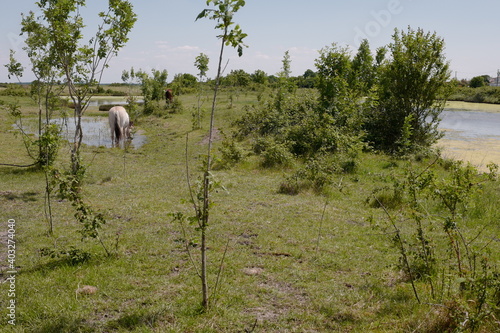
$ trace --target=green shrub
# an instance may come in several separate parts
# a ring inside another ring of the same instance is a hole
[[[215,159],[213,169],[228,169],[235,165],[243,159],[245,155],[243,148],[238,145],[234,139],[225,138],[222,142],[221,148],[220,146],[219,151],[221,153],[221,157]]]
[[[0,95],[3,96],[8,96],[25,97],[30,96],[30,92],[29,90],[24,88],[24,86],[17,84],[8,84],[4,90],[0,90]]]
[[[485,86],[483,87],[474,88],[468,87],[457,87],[452,95],[448,99],[452,101],[463,101],[468,102],[483,103],[500,104],[500,87]]]
[[[331,185],[333,182],[335,173],[339,172],[341,169],[333,155],[323,155],[313,158],[311,158],[299,169],[293,174],[285,179],[280,185],[278,192],[285,194],[298,194],[301,190],[312,189],[317,192],[321,192],[327,186]]]
[[[263,160],[261,164],[264,167],[269,168],[281,166],[284,167],[288,167],[293,165],[294,156],[289,150],[286,144],[281,143],[277,143],[273,141],[268,141],[267,145],[261,153]]]

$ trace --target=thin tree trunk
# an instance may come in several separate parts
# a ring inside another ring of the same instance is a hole
[[[201,270],[202,290],[203,298],[202,305],[206,310],[209,306],[208,297],[207,267],[206,246],[206,229],[208,225],[209,219],[210,193],[210,178],[212,158],[211,154],[214,132],[214,123],[216,102],[219,85],[225,41],[227,34],[227,28],[226,26],[222,40],[219,59],[218,69],[217,73],[211,112],[208,144],[207,153],[207,165],[203,180],[204,188],[204,197],[202,217],[201,234],[202,239],[201,240]]]

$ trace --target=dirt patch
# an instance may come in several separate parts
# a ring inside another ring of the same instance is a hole
[[[250,276],[253,276],[262,274],[265,271],[262,268],[258,267],[248,267],[243,269],[243,273]]]
[[[264,291],[268,298],[267,302],[261,306],[247,309],[246,312],[253,316],[259,324],[266,322],[277,322],[281,319],[289,315],[291,311],[295,311],[298,308],[302,308],[305,310],[310,301],[308,296],[305,291],[286,282],[269,279],[258,284],[258,288]]]
[[[217,141],[219,141],[221,138],[221,133],[219,129],[215,128],[214,129],[212,135],[212,142]],[[205,145],[208,144],[210,137],[208,133],[200,142],[199,144],[201,145]]]

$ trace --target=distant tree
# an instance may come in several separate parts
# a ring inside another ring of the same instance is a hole
[[[264,85],[268,83],[268,77],[266,73],[262,70],[256,70],[251,76],[252,82],[259,84],[263,84]]]
[[[340,47],[334,43],[330,46],[321,49],[319,58],[314,61],[317,69],[318,78],[317,85],[320,95],[320,102],[323,108],[324,112],[329,113],[333,115],[343,107],[349,85],[349,81],[352,76],[351,68],[352,64],[348,49]]]
[[[370,141],[378,148],[392,151],[411,150],[421,147],[428,147],[437,141],[441,135],[437,128],[439,121],[439,116],[443,109],[449,91],[447,83],[450,76],[449,65],[444,56],[444,41],[435,34],[426,33],[421,29],[415,30],[408,28],[407,32],[395,30],[393,41],[389,46],[391,54],[390,60],[383,64],[380,73],[380,81],[378,89],[378,101],[371,110],[367,122],[367,129]]]
[[[281,77],[285,78],[289,78],[291,74],[291,61],[288,49],[285,53],[285,54],[282,61],[282,71],[278,73],[278,76]]]
[[[316,84],[317,74],[317,73],[310,69],[309,69],[305,71],[303,75],[298,77],[297,80],[297,84],[299,88],[314,88]]]
[[[150,114],[159,108],[159,103],[164,97],[164,88],[166,85],[168,74],[167,70],[161,70],[152,69],[151,75],[141,70],[137,71],[135,74],[139,81],[141,85],[141,89],[144,101],[144,114]]]
[[[474,77],[470,80],[469,85],[472,88],[476,88],[485,86],[489,86],[490,82],[490,76],[488,75],[481,75],[483,76],[478,76]]]
[[[238,70],[232,70],[224,79],[224,84],[228,86],[231,86],[236,87],[234,86],[242,87],[246,87],[251,83],[252,79],[251,75],[247,73],[244,70],[240,69]]]
[[[190,91],[197,86],[197,81],[198,83],[197,77],[193,75],[188,73],[184,73],[180,74],[176,74],[170,85],[174,92],[174,94],[183,94],[187,91]]]
[[[251,81],[251,76],[243,70],[239,69],[240,70],[232,70],[226,77],[222,79],[221,84],[229,88],[229,99],[230,103],[229,108],[232,108],[234,100],[238,98],[241,92],[242,88],[248,87]]]
[[[203,81],[203,78],[206,78],[208,69],[209,58],[206,54],[200,53],[200,55],[195,58],[195,66],[198,70],[198,77],[200,81]]]
[[[288,49],[284,55],[282,61],[282,66],[281,71],[277,73],[278,82],[277,80],[278,88],[277,92],[278,96],[276,102],[280,103],[286,94],[294,93],[296,89],[296,86],[291,76],[291,59]]]
[[[306,78],[311,78],[312,76],[314,79],[317,75],[317,73],[310,69],[308,69],[304,72],[303,77]]]
[[[209,68],[208,66],[209,60],[208,56],[202,53],[195,58],[195,66],[198,70],[198,87],[197,106],[196,113],[193,114],[193,129],[201,129],[201,123],[202,113],[201,109],[202,101],[201,101],[203,93],[203,84],[202,84],[207,77],[207,72]]]
[[[357,53],[352,61],[351,72],[349,81],[350,86],[358,92],[360,96],[365,96],[369,91],[373,85],[376,76],[374,75],[375,71],[374,59],[371,53],[369,46],[368,40],[364,39],[358,49]]]

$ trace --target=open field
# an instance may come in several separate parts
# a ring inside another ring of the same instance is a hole
[[[89,146],[83,148],[83,158],[87,168],[84,196],[89,203],[105,215],[107,223],[101,232],[104,241],[114,254],[108,258],[96,240],[81,241],[72,206],[66,201],[53,199],[54,235],[48,236],[44,200],[44,173],[38,170],[0,166],[1,240],[6,240],[8,219],[15,219],[16,259],[16,326],[7,324],[9,282],[0,285],[0,330],[7,327],[13,332],[436,332],[447,321],[446,308],[437,300],[431,302],[427,284],[419,280],[417,287],[423,302],[417,303],[411,285],[398,269],[399,253],[393,242],[394,232],[385,211],[373,204],[373,194],[377,189],[389,192],[403,178],[407,167],[422,172],[435,161],[433,156],[402,160],[380,154],[364,153],[355,172],[335,175],[336,183],[319,195],[312,190],[293,195],[278,194],[278,186],[295,167],[262,169],[259,156],[250,155],[231,169],[213,172],[225,188],[215,192],[208,238],[209,273],[212,291],[221,266],[219,287],[208,312],[200,311],[201,284],[186,249],[186,243],[196,261],[198,257],[198,238],[193,226],[174,223],[170,214],[181,211],[190,216],[189,194],[186,179],[186,154],[193,184],[200,174],[197,169],[205,149],[208,115],[201,130],[192,131],[191,114],[197,98],[190,95],[181,97],[183,113],[141,118],[135,126],[147,135],[147,143],[138,149],[123,150]],[[500,189],[498,183],[486,182],[473,197],[462,225],[463,236],[473,240],[478,249],[488,248],[490,264],[496,266],[500,259]],[[0,163],[29,164],[21,139],[13,133],[12,118],[0,108]],[[257,103],[256,93],[240,94],[232,109],[226,96],[221,97],[216,117],[219,147],[225,134],[230,136],[232,123],[241,116],[245,106]],[[64,256],[54,258],[40,255],[43,248],[62,250],[73,247],[92,255],[89,260],[74,265]],[[448,242],[439,232],[438,221],[428,231],[438,252]],[[411,224],[401,217],[397,208],[390,210],[402,232],[412,237]],[[6,247],[0,249],[2,280],[7,278]],[[35,116],[35,107],[23,98],[20,105],[28,115]],[[488,323],[478,332],[489,332],[500,328],[489,316]],[[445,162],[435,164],[435,172],[444,178],[448,173]],[[68,147],[63,145],[57,165],[65,165],[68,157]],[[429,212],[437,216],[443,213],[429,203]],[[92,108],[86,115],[108,116]]]

